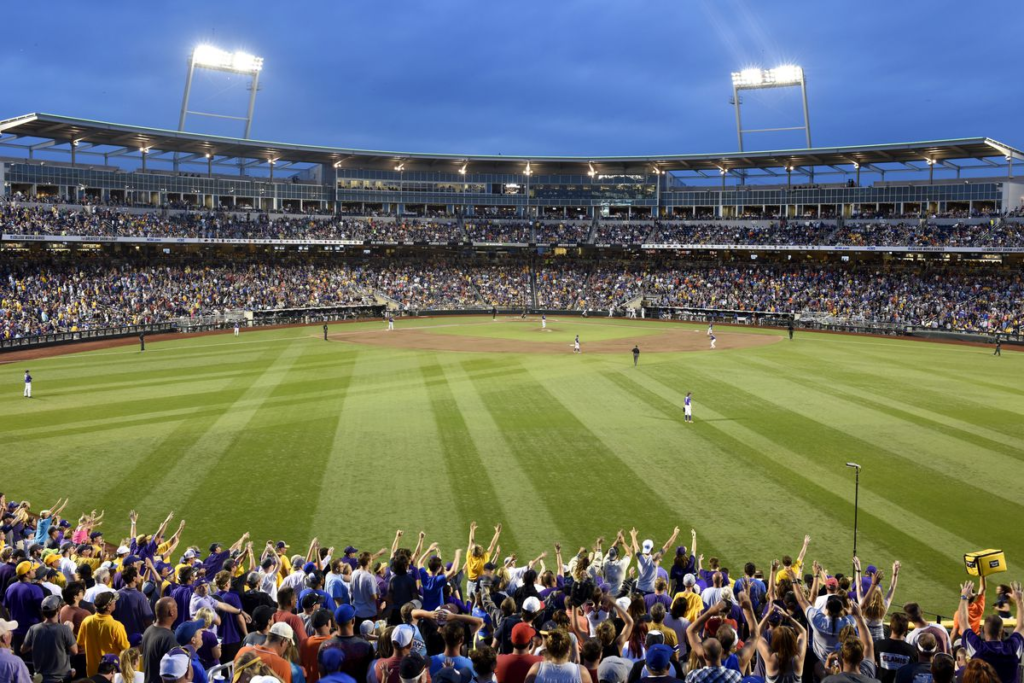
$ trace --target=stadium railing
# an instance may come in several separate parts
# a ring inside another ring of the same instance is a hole
[[[142,332],[149,334],[174,332],[176,327],[171,323],[157,323],[151,324],[82,330],[71,332],[51,333],[29,337],[6,339],[0,339],[0,352],[38,348],[66,344],[136,336]]]

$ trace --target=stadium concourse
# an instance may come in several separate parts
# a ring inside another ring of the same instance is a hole
[[[3,523],[0,543],[0,676],[13,683],[69,681],[194,681],[386,683],[460,683],[560,681],[624,683],[645,679],[694,683],[756,681],[854,682],[1017,683],[1024,646],[1024,589],[1020,584],[988,586],[967,581],[945,608],[955,615],[951,627],[928,620],[916,601],[893,608],[901,565],[864,565],[854,556],[852,573],[832,573],[808,557],[813,540],[807,535],[797,553],[766,562],[757,557],[733,571],[701,553],[696,530],[681,539],[679,526],[655,540],[633,528],[574,551],[555,543],[536,558],[518,558],[514,549],[501,547],[502,524],[483,537],[473,521],[465,548],[441,549],[421,531],[414,539],[397,530],[389,548],[321,547],[317,539],[293,550],[287,541],[257,543],[244,532],[232,545],[181,546],[185,522],[171,513],[158,525],[141,526],[134,510],[127,520],[111,520],[92,510],[73,522],[63,516],[71,500],[61,499],[35,515],[29,501],[9,501],[0,493]],[[1018,617],[1011,633],[1003,619]]]

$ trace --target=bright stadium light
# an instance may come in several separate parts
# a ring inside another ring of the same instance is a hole
[[[467,170],[467,164],[464,163],[459,169],[458,173],[464,176],[466,174]]]
[[[589,171],[588,169],[588,174],[592,179],[596,174],[596,172],[594,167],[592,163],[588,163]]]
[[[193,49],[188,60],[188,67],[178,130],[183,132],[188,114],[241,121],[245,121],[244,136],[245,140],[250,137],[256,94],[259,88],[259,76],[263,66],[264,59],[243,51],[229,52],[207,44],[200,44]],[[211,112],[189,111],[188,106],[195,69],[204,69],[250,76],[249,88],[250,92],[247,112],[245,116],[232,116]],[[175,159],[175,170],[177,170],[177,159]]]
[[[805,130],[807,147],[812,148],[805,76],[801,66],[786,64],[771,69],[749,68],[731,73],[733,89],[732,103],[735,109],[739,151],[744,151],[743,134],[753,132],[769,132]],[[741,101],[740,90],[768,89],[782,87],[799,87],[802,91],[804,126],[743,130],[740,109]]]
[[[248,53],[239,51],[233,52],[228,52],[209,45],[199,45],[193,51],[192,59],[195,65],[211,69],[250,74],[258,72],[262,69],[263,59]]]

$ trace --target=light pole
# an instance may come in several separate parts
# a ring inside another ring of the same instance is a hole
[[[853,556],[856,557],[857,553],[858,514],[859,506],[859,476],[861,469],[861,465],[851,462],[847,462],[845,466],[855,469],[855,514],[854,525],[853,548]]]
[[[733,104],[735,108],[736,124],[740,152],[744,151],[743,137],[745,133],[792,131],[804,130],[807,148],[812,148],[805,74],[802,67],[794,65],[783,65],[772,69],[750,68],[731,73],[733,88]],[[802,96],[804,126],[782,127],[744,130],[741,123],[740,108],[742,90],[766,89],[783,87],[800,87]]]

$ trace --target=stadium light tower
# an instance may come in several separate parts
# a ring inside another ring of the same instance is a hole
[[[188,114],[227,119],[245,121],[244,138],[248,139],[250,135],[255,102],[259,81],[259,77],[263,64],[263,58],[244,52],[228,52],[212,46],[204,44],[195,47],[190,55],[178,130],[183,132]],[[249,102],[246,116],[233,116],[208,112],[190,111],[188,107],[194,73],[197,68],[251,76]]]
[[[750,68],[732,73],[733,96],[732,103],[734,104],[739,147],[739,151],[744,151],[743,138],[744,133],[774,132],[798,130],[805,130],[807,148],[812,148],[805,74],[802,67],[794,65],[784,65],[772,69]],[[804,126],[743,130],[741,122],[740,101],[740,91],[745,90],[780,88],[785,87],[800,87],[802,95]]]

